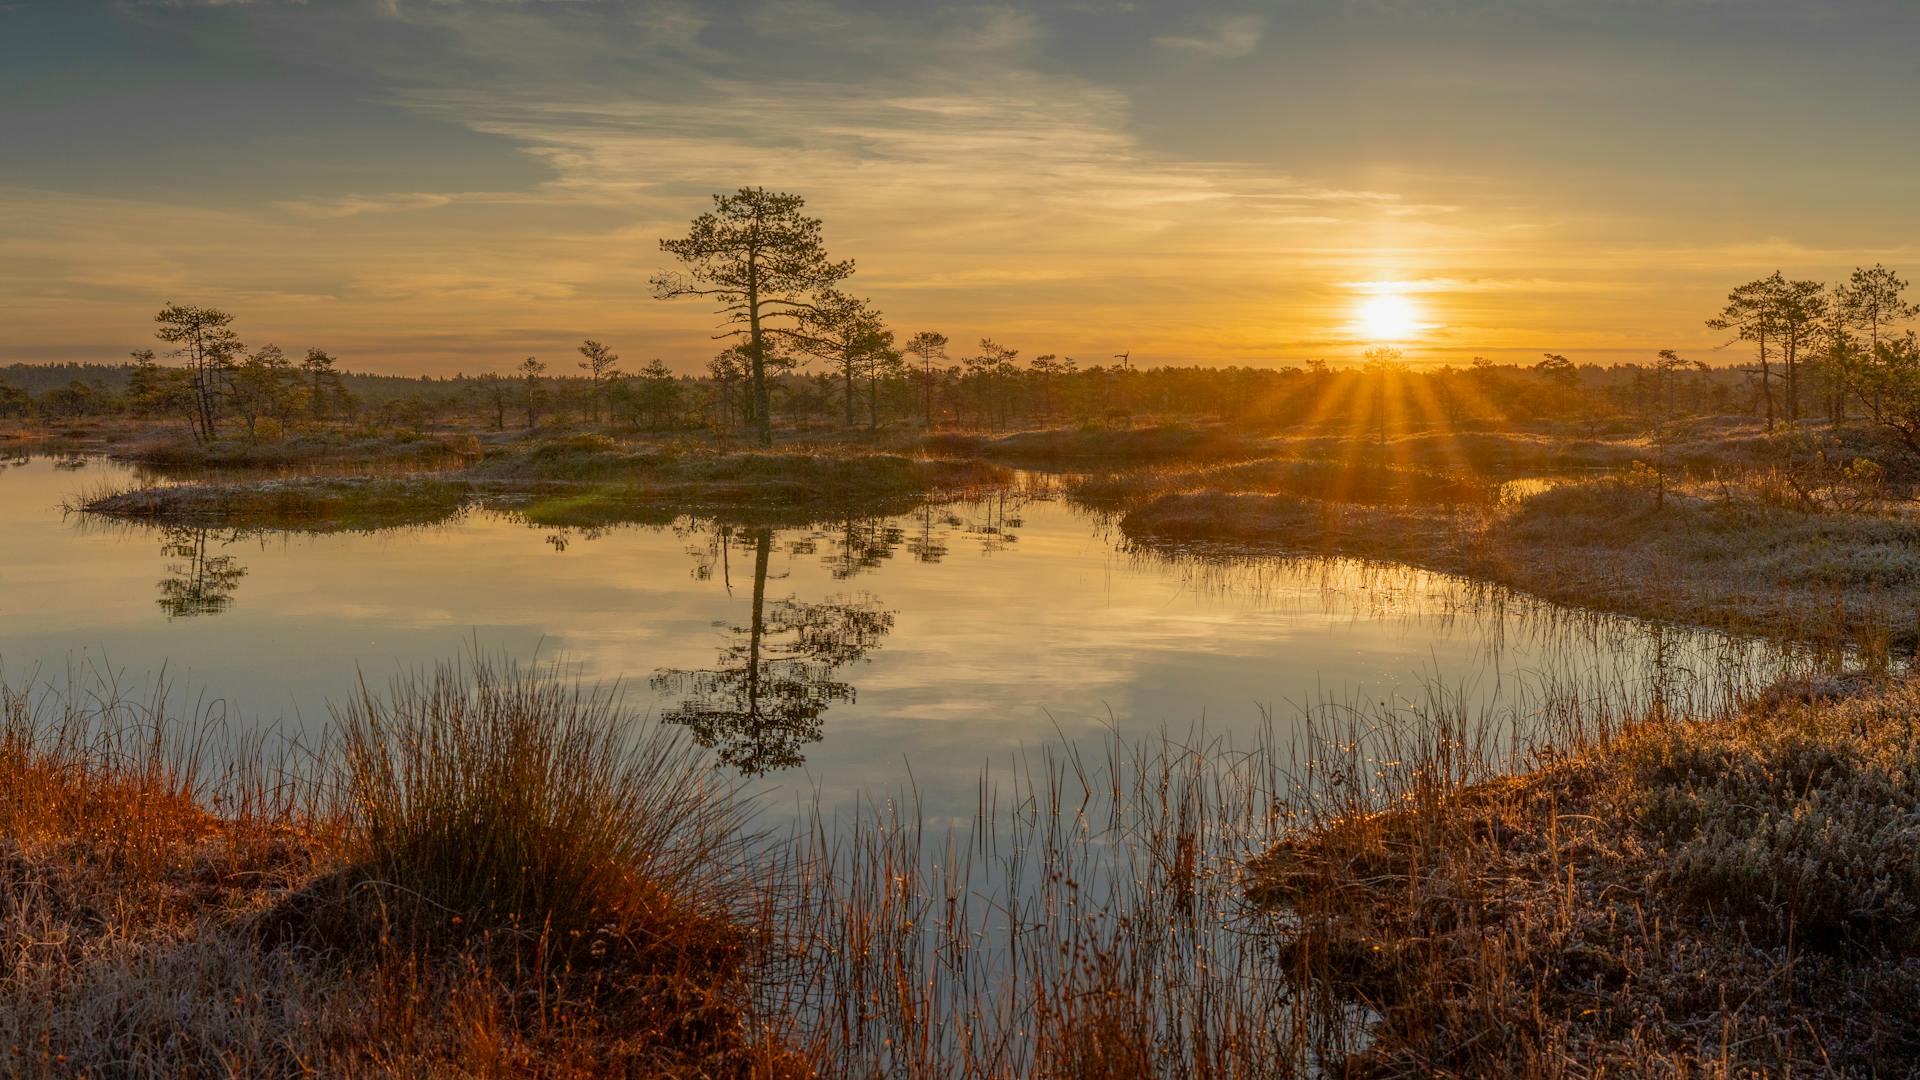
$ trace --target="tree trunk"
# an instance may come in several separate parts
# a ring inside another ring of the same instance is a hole
[[[1774,403],[1771,388],[1771,373],[1765,335],[1760,336],[1760,360],[1762,379],[1762,389],[1764,402],[1766,430],[1770,432],[1774,429],[1775,423]]]
[[[763,448],[771,447],[770,394],[766,379],[765,342],[761,319],[757,261],[750,262],[747,289],[747,304],[750,334],[749,353],[754,434],[756,444]]]
[[[843,362],[845,428],[852,429],[856,424],[855,394],[855,366],[853,360],[849,355]]]
[[[755,570],[749,632],[749,645],[747,665],[748,693],[748,714],[756,723],[760,717],[759,705],[761,666],[760,656],[765,623],[764,604],[772,530],[763,528],[757,531]]]

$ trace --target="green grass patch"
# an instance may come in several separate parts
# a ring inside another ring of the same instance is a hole
[[[146,487],[107,493],[86,500],[79,508],[89,513],[159,524],[278,529],[313,532],[362,531],[437,523],[452,517],[466,504],[471,489],[464,481],[421,477],[354,477],[322,479],[288,479]]]

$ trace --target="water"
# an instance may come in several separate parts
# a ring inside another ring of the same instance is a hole
[[[1271,723],[1284,734],[1305,707],[1327,700],[1389,706],[1423,700],[1435,684],[1481,708],[1547,684],[1635,690],[1656,679],[1671,688],[1776,662],[1757,645],[1620,618],[1578,615],[1443,575],[1337,559],[1207,559],[1132,552],[1100,517],[1055,499],[1003,496],[896,517],[767,530],[698,520],[587,531],[532,527],[510,516],[476,509],[442,525],[366,534],[300,535],[150,528],[61,513],[61,503],[130,474],[113,462],[34,459],[0,468],[0,671],[63,686],[74,669],[112,670],[127,687],[167,677],[179,698],[244,723],[311,738],[358,675],[373,682],[474,649],[564,660],[589,679],[624,679],[630,701],[664,719],[688,724],[736,767],[758,775],[771,804],[836,806],[914,789],[930,822],[971,817],[983,766],[1044,745],[1204,726],[1212,737],[1249,742]]]

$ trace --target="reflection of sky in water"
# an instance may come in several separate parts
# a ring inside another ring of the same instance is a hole
[[[952,507],[955,520],[898,518],[901,543],[871,568],[836,579],[836,529],[778,531],[771,544],[766,599],[872,596],[895,614],[892,629],[869,656],[836,673],[857,688],[857,702],[832,704],[803,768],[774,775],[841,802],[856,790],[890,794],[912,773],[931,817],[971,813],[980,767],[1015,750],[1098,733],[1110,722],[1131,733],[1194,727],[1250,740],[1266,708],[1282,728],[1309,702],[1418,700],[1430,679],[1484,701],[1497,687],[1552,679],[1637,680],[1652,636],[1629,620],[1549,619],[1539,608],[1437,575],[1372,569],[1347,561],[1249,560],[1236,564],[1129,555],[1097,521],[1056,501],[1021,505]],[[137,687],[164,669],[185,697],[210,698],[243,718],[312,731],[360,668],[370,680],[481,648],[570,659],[592,678],[625,677],[630,699],[658,713],[673,705],[647,685],[654,669],[712,667],[728,626],[747,622],[756,550],[739,535],[704,579],[697,568],[714,560],[712,527],[619,527],[550,543],[553,532],[478,512],[443,527],[335,536],[256,536],[207,545],[245,569],[225,611],[170,620],[157,601],[169,566],[181,562],[154,529],[61,519],[59,504],[122,473],[108,464],[63,471],[42,459],[0,471],[0,662],[16,682],[29,669],[57,683],[77,660],[105,661]],[[1711,637],[1668,634],[1662,644],[1694,668]],[[908,545],[928,532],[947,549],[937,564],[918,561]],[[1009,518],[1010,541],[968,531]]]

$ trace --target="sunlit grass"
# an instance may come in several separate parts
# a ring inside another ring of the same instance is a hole
[[[216,745],[179,733],[160,700],[136,709],[109,692],[49,698],[7,690],[7,736],[0,746],[0,830],[17,851],[0,936],[24,949],[0,974],[0,1020],[10,1067],[85,1070],[133,1058],[161,1075],[233,1067],[254,1075],[296,1075],[301,1069],[596,1073],[954,1077],[1284,1075],[1370,1061],[1544,1077],[1572,1062],[1638,1053],[1688,1069],[1724,1053],[1753,1064],[1799,1061],[1795,1047],[1733,1039],[1808,1003],[1766,980],[1781,962],[1840,979],[1836,958],[1899,944],[1913,890],[1885,837],[1911,809],[1911,694],[1834,703],[1826,682],[1787,683],[1761,707],[1738,669],[1690,682],[1536,684],[1475,710],[1442,688],[1399,706],[1325,700],[1302,713],[1293,739],[1234,745],[1198,733],[1046,749],[982,774],[978,812],[968,821],[924,819],[910,790],[813,818],[789,840],[744,834],[741,796],[701,755],[623,708],[616,690],[472,659],[355,692],[338,706],[339,751],[263,766],[219,766]],[[1660,948],[1724,958],[1711,993],[1656,1024],[1623,1029],[1540,964],[1635,971],[1635,993],[1661,995],[1683,971],[1632,921],[1599,922],[1608,887],[1679,907]],[[1760,919],[1815,955],[1747,963],[1738,918]],[[1727,991],[1752,995],[1758,1007],[1697,1043],[1691,1033]],[[1819,1021],[1907,1039],[1898,1017],[1851,1017],[1826,1002]],[[1854,959],[1871,994],[1898,990],[1898,969]],[[1805,807],[1829,799],[1847,821],[1807,832]],[[75,912],[111,897],[105,922],[70,925]],[[1797,847],[1754,849],[1758,836],[1792,836]],[[1653,859],[1665,876],[1620,877]],[[95,1000],[122,1011],[105,1027]]]
[[[1920,644],[1920,629],[1910,613],[1920,604],[1920,578],[1906,554],[1920,538],[1920,522],[1899,512],[1809,513],[1772,496],[1760,481],[1685,484],[1661,506],[1631,475],[1581,482],[1562,482],[1477,505],[1370,505],[1301,495],[1219,490],[1173,491],[1142,500],[1119,521],[1123,532],[1141,543],[1207,545],[1226,550],[1337,554],[1402,561],[1519,588],[1556,602],[1851,649],[1884,659]]]

